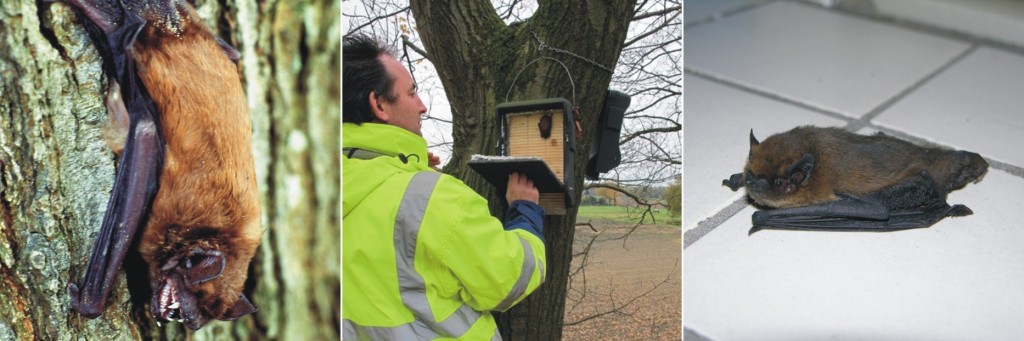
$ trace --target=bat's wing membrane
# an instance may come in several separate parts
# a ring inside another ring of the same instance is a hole
[[[750,231],[751,234],[763,229],[827,230],[832,231],[890,231],[928,227],[947,216],[957,216],[968,215],[972,213],[966,206],[960,205],[951,206],[943,200],[935,200],[919,207],[891,210],[879,202],[851,197],[847,197],[837,201],[808,206],[770,210],[755,212],[752,218],[753,226]]]
[[[157,180],[162,162],[162,146],[154,122],[137,122],[134,118],[129,133],[129,140],[116,176],[115,184],[99,234],[93,246],[92,253],[81,288],[72,283],[70,290],[73,307],[85,316],[94,317],[102,313],[105,302],[124,257],[139,226],[143,224],[156,189]]]
[[[89,20],[85,23],[104,61],[109,79],[119,83],[130,121],[128,135],[102,225],[94,245],[82,285],[70,284],[69,289],[73,308],[84,316],[92,318],[101,314],[119,269],[139,227],[144,224],[152,201],[157,191],[159,176],[164,160],[164,143],[156,116],[155,106],[135,74],[135,66],[128,55],[128,51],[138,32],[146,24],[141,18],[125,11],[122,5],[115,1],[87,0],[65,0],[83,12]]]

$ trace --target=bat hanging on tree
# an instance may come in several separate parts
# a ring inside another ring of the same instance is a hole
[[[859,135],[837,128],[803,126],[769,137],[760,143],[750,132],[750,153],[743,173],[733,175],[722,183],[735,191],[746,186],[748,195],[756,204],[777,209],[756,212],[752,217],[753,225],[750,234],[762,229],[886,231],[928,227],[945,217],[969,215],[974,213],[964,205],[949,205],[946,201],[947,192],[981,180],[988,168],[988,163],[976,153],[918,146],[880,133],[871,136]]]
[[[73,310],[93,319],[102,313],[118,271],[136,235],[139,253],[147,264],[152,292],[150,311],[159,321],[178,320],[194,331],[213,319],[233,320],[257,310],[242,293],[249,263],[261,239],[260,211],[251,148],[250,115],[235,65],[239,53],[212,34],[190,4],[180,0],[63,0],[84,15],[83,23],[102,57],[111,86],[108,95],[108,112],[113,116],[127,114],[127,127],[117,127],[118,117],[110,118],[114,128],[127,129],[123,150],[115,150],[120,160],[111,197],[82,282],[68,286]]]

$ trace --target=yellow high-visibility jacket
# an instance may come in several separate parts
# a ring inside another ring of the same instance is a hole
[[[343,340],[413,340],[454,339],[477,340],[500,339],[490,310],[503,311],[522,300],[544,281],[546,261],[542,230],[543,210],[533,202],[517,201],[512,204],[505,224],[490,215],[486,200],[458,179],[435,171],[428,167],[426,142],[423,138],[400,127],[383,124],[366,123],[359,125],[344,123],[343,127],[342,186],[343,286],[342,300]]]

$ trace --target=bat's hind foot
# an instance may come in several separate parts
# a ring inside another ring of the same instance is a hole
[[[979,154],[965,151],[957,151],[956,154],[961,167],[958,171],[954,172],[953,175],[948,182],[946,190],[950,191],[961,188],[971,182],[977,182],[981,180],[987,172],[989,165]]]
[[[955,217],[962,216],[972,215],[973,211],[969,208],[962,204],[958,204],[952,206],[946,216],[951,216]]]

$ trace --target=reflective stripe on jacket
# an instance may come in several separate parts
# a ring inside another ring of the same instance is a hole
[[[433,171],[427,165],[426,143],[421,137],[395,126],[368,123],[361,125],[343,124],[343,147],[370,150],[383,156],[366,159],[343,157],[343,338],[403,340],[418,339],[499,339],[491,310],[504,311],[524,298],[543,282],[545,271],[545,248],[539,235],[542,210],[532,203],[520,202],[513,203],[508,227],[490,215],[486,200],[456,178]]]

